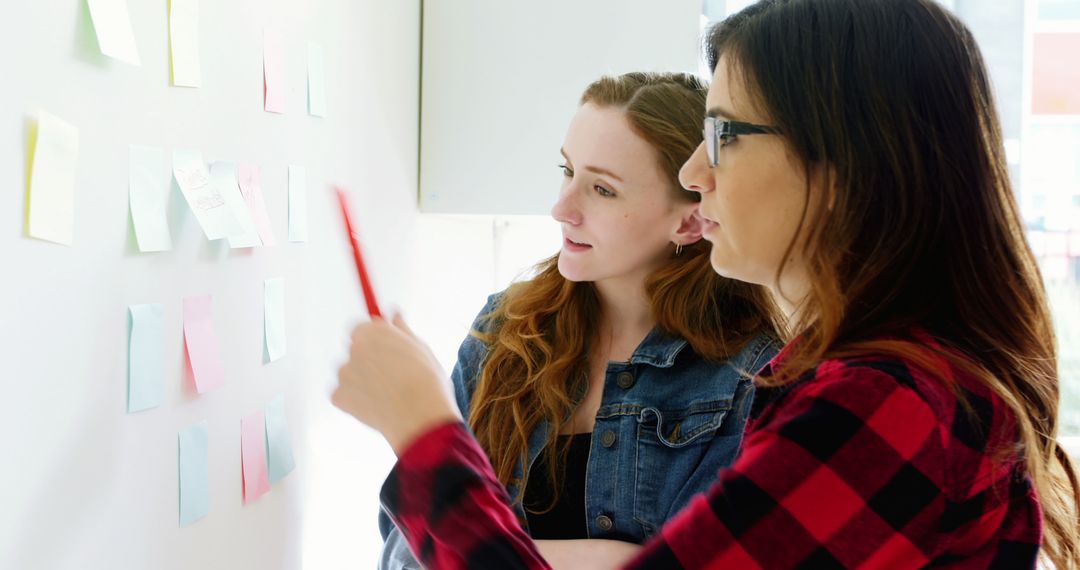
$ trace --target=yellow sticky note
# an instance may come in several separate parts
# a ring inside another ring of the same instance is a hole
[[[137,66],[141,65],[128,11],[126,0],[87,0],[90,13],[95,29],[99,46],[103,54]]]
[[[79,133],[77,128],[47,112],[41,111],[38,118],[38,132],[30,178],[30,187],[27,223],[27,233],[33,237],[62,244],[71,245],[73,241],[75,176],[79,144]]]
[[[198,0],[170,0],[170,36],[172,60],[172,70],[173,86],[199,87],[201,83],[201,71],[199,51]]]

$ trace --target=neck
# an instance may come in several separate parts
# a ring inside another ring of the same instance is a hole
[[[789,340],[800,334],[799,325],[806,315],[805,303],[810,291],[809,283],[803,280],[786,279],[769,288],[774,301],[783,314],[784,320],[785,335]]]
[[[643,279],[632,282],[606,280],[594,282],[601,306],[600,337],[608,339],[616,348],[631,345],[631,352],[656,324],[648,298],[645,292]]]

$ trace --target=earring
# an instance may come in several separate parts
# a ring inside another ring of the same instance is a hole
[[[683,247],[682,244],[676,244],[675,252],[675,256],[679,256],[681,253]]]

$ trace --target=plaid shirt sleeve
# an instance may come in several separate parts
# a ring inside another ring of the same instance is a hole
[[[664,527],[629,566],[633,568],[748,568],[917,567],[929,564],[963,564],[981,567],[1034,568],[1041,536],[1039,505],[1027,478],[1017,474],[1015,462],[992,462],[989,451],[1015,436],[1001,401],[972,392],[966,393],[974,415],[963,415],[953,392],[936,380],[915,376],[901,363],[856,363],[829,361],[763,411],[747,433],[743,452],[731,468],[720,472],[714,484]],[[516,521],[484,455],[461,425],[447,425],[430,432],[403,455],[383,491],[384,503],[427,568],[547,568]],[[981,425],[977,430],[964,418],[971,416]]]

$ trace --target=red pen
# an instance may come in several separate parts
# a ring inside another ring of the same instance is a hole
[[[335,187],[341,208],[346,229],[352,249],[363,293],[369,314],[373,318],[381,318],[381,313],[378,306],[373,288],[369,278],[363,260],[358,235],[354,230],[350,215],[345,191],[339,187]]]

